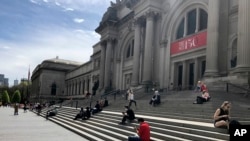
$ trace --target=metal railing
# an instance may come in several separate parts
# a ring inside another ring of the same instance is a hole
[[[229,93],[230,89],[230,88],[234,87],[232,88],[237,88],[238,90],[237,94],[238,93],[244,93],[245,95],[243,96],[248,96],[248,94],[250,93],[250,89],[249,85],[248,88],[234,84],[230,83],[226,83],[226,92]]]

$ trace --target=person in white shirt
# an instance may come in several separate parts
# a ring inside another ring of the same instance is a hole
[[[136,108],[136,101],[135,101],[133,92],[130,88],[129,93],[128,99],[129,101],[129,107],[131,107],[132,103],[134,103]]]

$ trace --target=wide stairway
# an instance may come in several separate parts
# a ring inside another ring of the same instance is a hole
[[[137,102],[137,108],[132,103],[132,108],[134,111],[137,118],[142,117],[150,124],[151,132],[151,139],[157,141],[186,141],[190,140],[203,141],[208,141],[229,140],[229,135],[226,130],[222,129],[214,128],[212,117],[216,109],[221,105],[224,100],[227,100],[232,102],[231,118],[239,120],[243,124],[250,124],[250,104],[249,99],[237,94],[230,94],[223,92],[209,92],[212,97],[211,101],[201,104],[192,104],[199,93],[195,93],[192,91],[180,91],[178,92],[173,92],[161,93],[161,104],[153,107],[148,104],[149,100],[152,96],[152,93],[135,93],[135,98]],[[112,141],[127,140],[128,136],[132,136],[135,135],[134,126],[139,126],[136,121],[122,125],[118,124],[122,118],[121,112],[124,110],[124,106],[128,104],[128,101],[121,95],[117,95],[115,99],[111,96],[107,97],[109,99],[110,105],[104,108],[103,111],[94,115],[88,120],[72,120],[79,111],[79,108],[64,106],[59,109],[57,116],[48,119],[80,135],[89,140],[95,140],[99,141],[103,140],[108,141]],[[82,107],[90,106],[86,99],[85,102],[79,102]],[[44,109],[41,114],[44,118],[48,109]]]

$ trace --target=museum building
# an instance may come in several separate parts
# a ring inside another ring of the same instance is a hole
[[[93,46],[93,53],[90,60],[83,64],[75,63],[57,58],[45,60],[33,71],[32,78],[32,86],[34,97],[45,95],[51,95],[54,88],[53,95],[71,97],[81,97],[86,90],[92,93],[93,87],[98,88],[97,93],[118,89],[123,90],[132,87],[156,87],[163,90],[176,89],[192,89],[196,85],[197,81],[202,80],[211,88],[223,88],[227,82],[244,86],[248,84],[250,67],[250,0],[116,0],[116,2],[111,2],[110,6],[104,14],[102,19],[95,31],[101,36],[100,41]],[[44,65],[47,63],[51,65]]]

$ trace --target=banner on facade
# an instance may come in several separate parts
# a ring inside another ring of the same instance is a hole
[[[188,37],[186,38],[184,38],[175,42],[171,43],[171,55],[177,54],[183,52],[184,52],[197,48],[202,47],[207,44],[207,31],[205,31]]]

